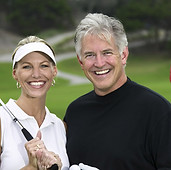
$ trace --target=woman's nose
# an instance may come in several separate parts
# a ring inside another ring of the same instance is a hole
[[[41,73],[39,69],[38,68],[34,68],[32,73],[32,77],[35,78],[40,78],[41,77]]]

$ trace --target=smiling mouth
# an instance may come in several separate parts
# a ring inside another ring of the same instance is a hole
[[[39,82],[30,82],[29,84],[33,86],[41,86],[45,84],[45,82],[41,82],[43,81]]]
[[[95,74],[98,75],[102,75],[107,74],[110,70],[108,68],[107,70],[97,71],[95,71]]]

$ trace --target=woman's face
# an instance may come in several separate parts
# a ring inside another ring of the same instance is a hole
[[[56,75],[57,73],[57,69],[48,58],[46,54],[39,52],[32,52],[28,54],[17,63],[17,65],[15,69],[13,69],[13,75],[14,79],[18,81],[18,82],[21,86],[22,91],[21,95],[25,95],[23,96],[34,98],[39,97],[46,96],[47,91],[48,91],[52,84],[53,79]]]

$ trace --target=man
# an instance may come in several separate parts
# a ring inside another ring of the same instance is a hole
[[[67,151],[71,165],[82,163],[95,167],[102,170],[171,170],[171,105],[168,101],[158,94],[149,89],[138,84],[130,80],[126,75],[125,68],[128,57],[128,44],[126,35],[123,26],[120,21],[102,14],[88,14],[80,23],[76,29],[75,42],[76,51],[79,63],[86,76],[93,84],[94,90],[80,97],[70,104],[65,115],[64,120],[67,125]]]

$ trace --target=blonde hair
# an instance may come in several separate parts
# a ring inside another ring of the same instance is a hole
[[[41,42],[45,44],[50,48],[54,55],[55,57],[55,53],[53,49],[45,40],[40,38],[36,36],[29,36],[25,38],[20,41],[19,42],[17,46],[12,55],[12,60],[13,60],[16,53],[19,48],[26,44],[36,42]]]

